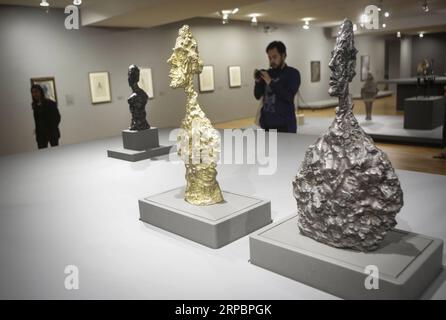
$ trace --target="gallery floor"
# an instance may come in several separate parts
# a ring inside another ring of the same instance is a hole
[[[119,137],[15,155],[0,157],[0,262],[0,299],[27,298],[76,299],[80,298],[189,299],[335,299],[336,297],[255,266],[249,263],[249,248],[248,237],[242,238],[218,250],[208,248],[139,221],[138,198],[150,195],[184,185],[184,165],[173,155],[169,162],[169,156],[133,163],[106,157],[106,150],[111,147],[119,147],[123,141]],[[271,200],[273,221],[277,221],[295,213],[296,206],[291,183],[308,145],[315,141],[315,136],[279,134],[277,172],[273,175],[258,175],[259,165],[220,165],[218,178],[222,189]],[[445,190],[446,176],[398,170],[405,196],[405,205],[398,217],[398,228],[446,240]],[[444,270],[423,295],[424,299],[446,299],[446,274]],[[65,277],[64,270],[67,265],[76,265],[79,270],[79,290],[66,290],[64,286]],[[168,144],[168,130],[161,130],[160,144]]]
[[[442,151],[437,147],[424,146],[409,144],[385,143],[380,142],[376,144],[388,154],[395,168],[414,171],[446,175],[446,161],[439,159],[432,158]],[[304,114],[305,124],[297,128],[300,134],[314,134],[319,136],[325,133],[335,114],[335,108],[316,109],[315,110],[303,109],[298,112]],[[373,107],[373,117],[381,117],[396,118],[401,124],[403,113],[396,110],[396,96],[381,98],[376,100]],[[222,123],[217,123],[215,126],[222,129],[227,128],[238,128],[255,127],[254,122],[254,118],[246,118]],[[360,100],[354,100],[354,112],[358,120],[361,124],[365,123],[365,110],[364,103]],[[434,130],[433,134],[437,137],[441,137],[441,127]],[[426,133],[421,132],[421,135],[432,135],[431,131]]]

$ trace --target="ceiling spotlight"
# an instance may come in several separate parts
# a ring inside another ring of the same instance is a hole
[[[229,21],[228,16],[227,14],[224,14],[222,18],[222,24],[228,24]]]
[[[422,10],[427,13],[428,11],[429,13],[429,7],[427,1],[428,0],[425,0],[422,6]]]
[[[422,32],[419,33],[419,38],[423,38],[424,37],[424,33]]]
[[[42,0],[40,4],[40,6],[44,7],[48,7],[49,6],[49,2],[48,4],[47,0]]]
[[[401,33],[399,30],[397,33],[397,38],[401,38]]]
[[[226,24],[229,23],[229,16],[234,14],[238,12],[239,9],[237,8],[230,10],[224,10],[218,11],[218,13],[222,18],[222,24]]]
[[[387,10],[384,14],[384,17],[388,18],[390,15],[390,14]]]
[[[75,0],[73,1],[73,5],[74,5],[78,6],[82,4],[82,0]]]
[[[257,15],[251,15],[251,26],[256,27],[258,24]]]
[[[309,30],[310,28],[310,21],[312,21],[316,19],[312,17],[306,17],[301,19],[303,22],[304,20],[304,25],[301,27],[305,30]]]

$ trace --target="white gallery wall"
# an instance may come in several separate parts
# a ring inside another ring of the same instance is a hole
[[[169,66],[165,63],[171,53],[179,28],[183,22],[149,29],[120,29],[85,27],[78,30],[65,30],[64,25],[65,16],[62,10],[51,9],[48,14],[39,8],[0,6],[0,77],[1,81],[0,92],[2,98],[0,104],[0,155],[36,150],[30,92],[30,79],[34,77],[55,76],[59,108],[62,116],[61,129],[61,144],[69,144],[115,136],[130,125],[130,116],[127,101],[130,91],[127,81],[127,68],[131,64],[152,68],[155,98],[148,102],[148,117],[150,125],[161,127],[177,127],[184,115],[184,94],[180,89],[174,90],[169,88]],[[299,103],[328,99],[329,60],[334,41],[323,28],[312,28],[308,32],[297,26],[278,25],[276,30],[268,34],[264,32],[262,26],[254,28],[248,23],[235,22],[222,26],[218,20],[208,19],[196,19],[184,22],[190,25],[199,45],[200,53],[205,65],[213,65],[215,74],[215,92],[200,94],[199,102],[210,119],[215,123],[254,116],[259,103],[253,98],[253,69],[269,67],[264,47],[273,40],[281,40],[288,46],[288,64],[300,70],[302,78]],[[382,79],[384,75],[384,38],[376,36],[358,36],[355,41],[358,52],[357,75],[351,86],[351,93],[359,93],[361,85],[359,71],[360,55],[370,55],[371,69],[377,79]],[[108,71],[110,75],[112,102],[95,105],[91,104],[88,73],[95,71]],[[227,67],[232,65],[240,65],[242,70],[242,88],[229,88]],[[321,81],[316,83],[310,82],[310,61],[321,61]],[[67,100],[72,100],[73,104],[67,104]]]

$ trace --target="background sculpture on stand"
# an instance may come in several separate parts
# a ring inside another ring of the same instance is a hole
[[[186,107],[186,115],[181,124],[181,128],[178,137],[178,153],[185,163],[187,184],[185,192],[185,200],[190,203],[196,205],[209,205],[222,202],[223,198],[219,185],[216,179],[217,174],[216,165],[220,150],[220,137],[217,131],[213,127],[210,121],[200,107],[197,101],[198,94],[194,89],[193,78],[195,74],[200,74],[203,68],[203,63],[199,56],[197,43],[187,25],[185,25],[179,30],[179,34],[172,55],[167,61],[171,68],[169,76],[171,79],[170,87],[175,88],[184,88],[187,100]]]
[[[433,86],[435,82],[435,74],[433,68],[434,61],[429,62],[428,59],[422,59],[424,60],[417,64],[417,96],[419,96],[419,88],[422,87],[423,89],[423,96],[425,97],[429,96],[429,88],[433,87]]]
[[[377,249],[388,231],[393,229],[396,224],[395,217],[403,205],[403,195],[398,178],[386,154],[376,147],[372,139],[362,130],[352,112],[352,97],[349,93],[349,84],[355,76],[356,57],[357,51],[354,45],[353,23],[344,19],[337,37],[329,66],[331,70],[329,95],[339,97],[339,106],[336,110],[336,116],[327,133],[317,140],[306,152],[305,157],[293,182],[294,192],[298,210],[298,226],[302,234],[334,247],[368,251]]]
[[[138,85],[139,80],[140,76],[140,72],[139,68],[135,65],[130,65],[128,71],[128,83],[132,90],[132,95],[128,98],[129,108],[132,116],[131,123],[129,130],[139,131],[149,129],[150,126],[146,119],[146,114],[145,107],[147,103],[148,99],[147,95]]]
[[[369,72],[366,80],[362,88],[361,89],[361,96],[364,101],[365,105],[366,115],[366,120],[372,120],[372,111],[373,103],[376,98],[378,93],[378,89],[377,84],[374,80],[374,79],[373,75]]]
[[[159,144],[159,135],[157,127],[151,127],[147,121],[145,107],[148,100],[148,95],[138,85],[140,77],[140,69],[135,65],[130,65],[128,71],[128,82],[133,92],[128,99],[129,107],[132,117],[130,127],[122,131],[123,148],[114,148],[107,150],[108,156],[114,158],[133,162],[148,159],[162,155],[169,154],[172,146]]]

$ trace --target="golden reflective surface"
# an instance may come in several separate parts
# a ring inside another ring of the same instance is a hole
[[[185,194],[185,200],[190,203],[196,205],[209,205],[222,202],[223,198],[219,185],[216,179],[217,173],[216,166],[220,150],[220,136],[204,113],[201,109],[197,101],[198,93],[194,90],[193,79],[194,75],[202,73],[203,63],[199,56],[198,45],[191,32],[189,26],[185,25],[179,31],[179,35],[176,41],[171,57],[167,61],[171,68],[169,75],[171,80],[170,84],[171,88],[184,88],[186,95],[186,114],[181,124],[181,129],[177,138],[178,142],[178,153],[185,163],[186,169],[186,178],[187,184]]]

